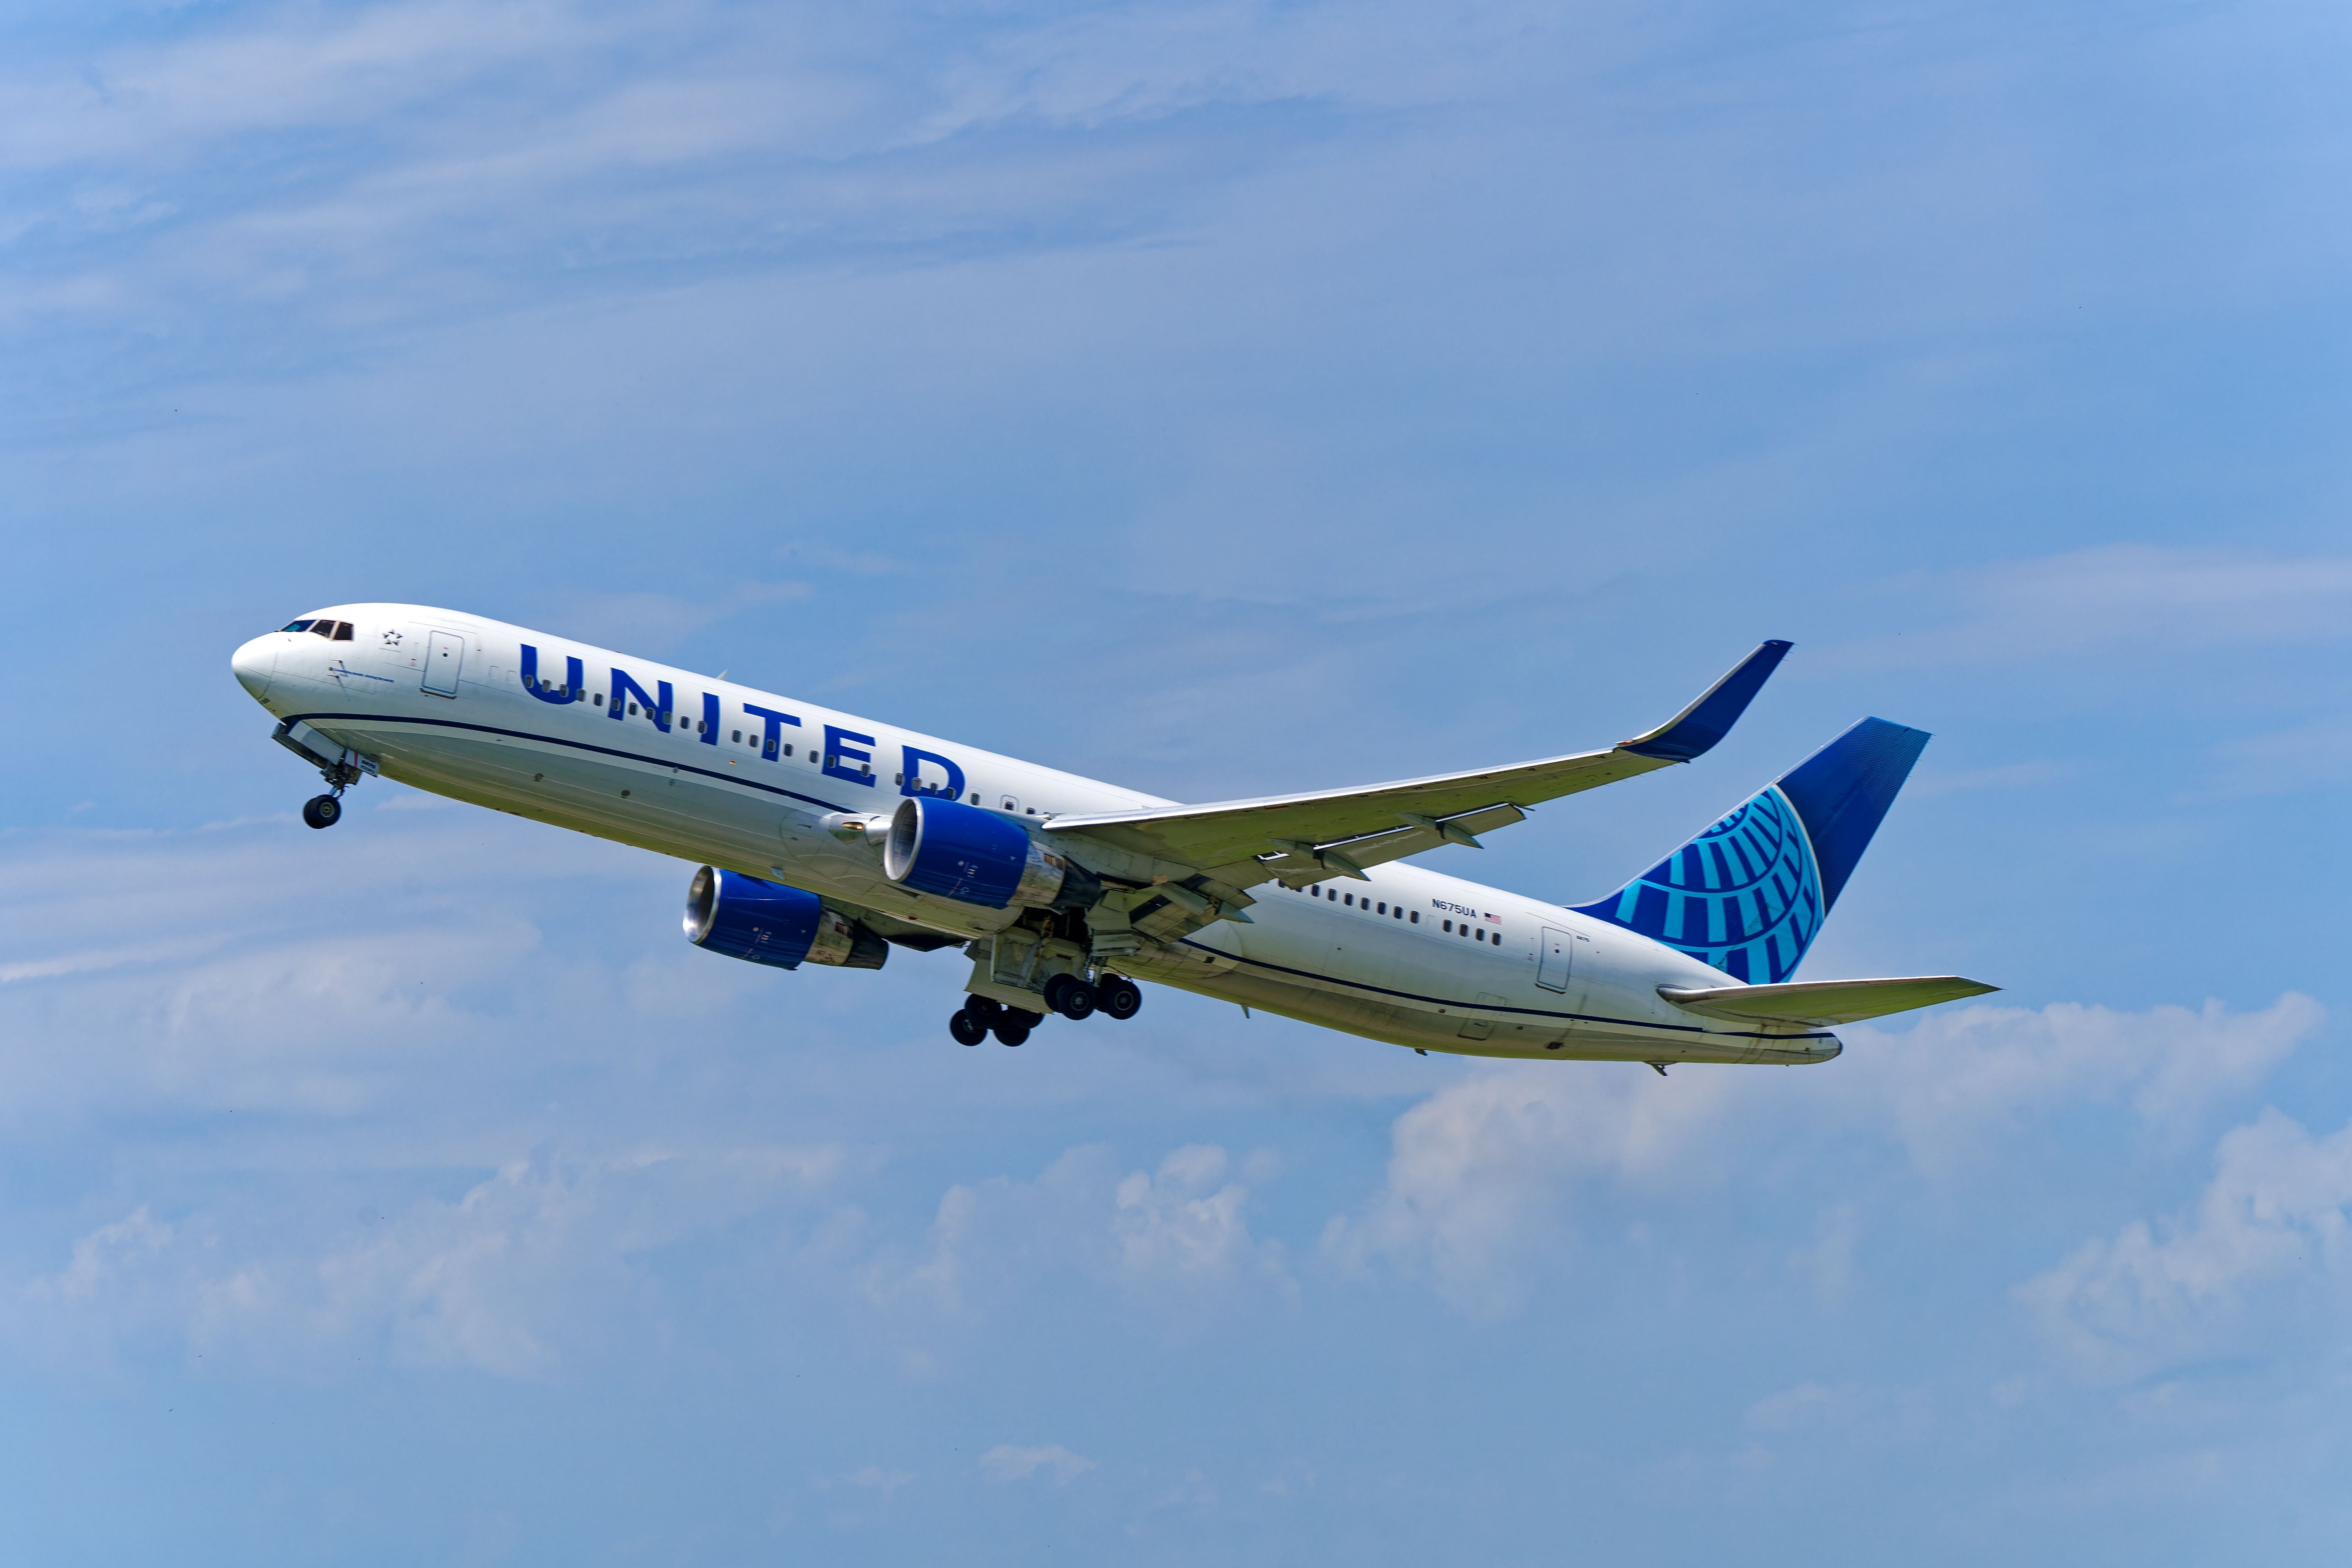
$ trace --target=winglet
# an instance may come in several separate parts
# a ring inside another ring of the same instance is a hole
[[[1656,730],[1620,743],[1617,750],[1649,758],[1677,763],[1691,761],[1707,752],[1727,733],[1792,645],[1788,640],[1767,640],[1675,718]]]

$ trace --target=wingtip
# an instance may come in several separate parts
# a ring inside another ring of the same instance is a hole
[[[1651,732],[1620,743],[1618,750],[1657,760],[1685,763],[1706,753],[1727,733],[1794,644],[1785,639],[1767,639],[1674,719]]]

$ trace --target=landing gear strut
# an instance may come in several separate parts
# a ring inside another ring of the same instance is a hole
[[[322,829],[332,826],[341,819],[341,808],[339,795],[328,794],[310,798],[302,807],[301,817],[306,825],[314,829]]]

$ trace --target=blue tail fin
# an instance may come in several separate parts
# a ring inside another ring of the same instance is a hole
[[[1675,947],[1742,981],[1758,984],[1783,982],[1796,968],[1928,740],[1929,734],[1874,718],[1861,721],[1786,775],[1617,892],[1577,910]]]

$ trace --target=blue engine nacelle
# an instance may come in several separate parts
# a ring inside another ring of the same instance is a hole
[[[803,963],[878,970],[887,959],[887,942],[866,927],[825,907],[817,896],[797,889],[706,866],[698,870],[690,886],[683,926],[689,941],[710,951],[763,964],[793,969]]]
[[[937,796],[911,796],[901,801],[891,818],[883,853],[884,874],[892,881],[917,891],[996,909],[1013,905],[1082,909],[1100,900],[1103,890],[1099,880],[1074,861],[1038,844],[1019,822],[997,813]]]

